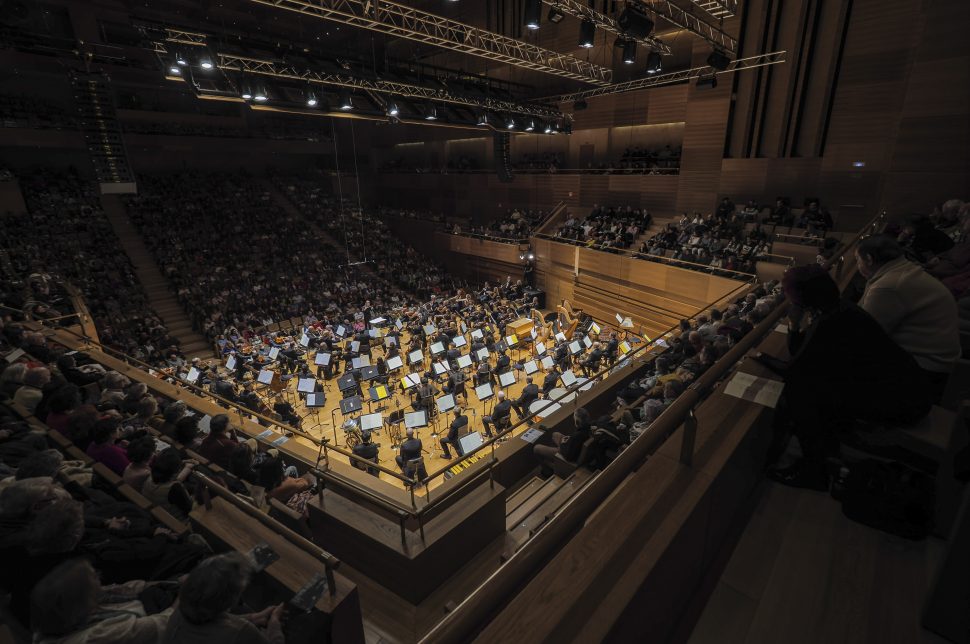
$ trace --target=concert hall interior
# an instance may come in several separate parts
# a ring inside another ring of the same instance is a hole
[[[0,644],[319,642],[383,644],[594,642],[679,644],[970,643],[970,49],[968,0],[89,0],[0,0],[0,505]]]

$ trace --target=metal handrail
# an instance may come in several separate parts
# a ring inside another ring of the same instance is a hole
[[[500,237],[482,233],[469,232],[463,231],[455,232],[452,230],[447,232],[453,235],[493,241],[500,243],[511,244],[527,244],[529,241],[528,237],[522,238],[512,238]]]

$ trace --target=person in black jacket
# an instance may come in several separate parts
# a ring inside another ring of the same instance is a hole
[[[576,463],[581,453],[583,444],[591,435],[591,422],[589,412],[584,408],[577,408],[573,415],[574,431],[570,434],[563,434],[559,432],[552,432],[551,437],[552,445],[536,444],[533,449],[534,453],[543,464],[549,464],[558,454],[571,463]]]
[[[520,419],[528,414],[530,404],[539,398],[539,389],[537,385],[533,384],[533,377],[527,376],[525,385],[519,398],[512,403]]]
[[[497,429],[501,430],[504,423],[510,419],[512,406],[512,402],[506,399],[505,392],[501,390],[495,395],[498,401],[490,415],[483,416],[482,421],[486,432],[486,436],[491,437],[492,433],[491,425],[494,424]]]
[[[377,464],[379,447],[372,441],[372,435],[370,431],[366,430],[362,434],[362,441],[353,447],[352,452],[355,456]],[[352,461],[352,465],[356,468],[364,470],[374,476],[379,476],[379,469],[367,466],[359,461]]]
[[[428,475],[422,461],[416,473],[409,462],[422,456],[423,445],[420,439],[415,437],[413,428],[407,428],[406,433],[407,439],[401,444],[399,454],[395,459],[397,464],[405,476],[413,478],[416,475],[418,479],[423,479]]]
[[[542,391],[543,394],[548,394],[551,390],[557,386],[560,375],[554,366],[547,369],[543,382]]]
[[[443,451],[444,458],[448,459],[452,458],[449,448],[449,445],[455,448],[458,456],[464,456],[463,452],[459,442],[460,434],[463,429],[468,426],[468,419],[463,413],[462,408],[456,407],[454,411],[454,418],[449,427],[448,435],[440,440],[440,445]]]
[[[877,423],[904,424],[915,422],[927,414],[931,407],[930,391],[922,371],[911,355],[896,345],[872,317],[856,305],[841,299],[837,285],[821,266],[811,265],[786,271],[783,287],[790,301],[788,343],[792,358],[787,364],[760,353],[757,358],[784,376],[787,419],[801,446],[803,458],[791,467],[769,470],[769,477],[786,485],[826,490],[828,482],[824,465],[826,456],[838,448],[838,429],[848,429],[853,421],[860,420]]]

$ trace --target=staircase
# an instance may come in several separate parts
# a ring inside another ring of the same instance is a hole
[[[134,180],[124,143],[120,124],[117,118],[109,78],[104,73],[89,73],[74,71],[71,78],[78,118],[79,127],[84,137],[95,172],[103,193],[134,193]]]
[[[508,533],[507,547],[504,556],[508,558],[524,545],[533,534],[575,494],[583,488],[592,478],[594,473],[581,466],[565,478],[555,475],[545,480],[536,475],[508,497],[506,503],[506,525]]]
[[[150,252],[145,245],[142,238],[128,218],[126,209],[118,195],[101,195],[101,204],[106,216],[119,239],[122,247],[132,262],[136,274],[147,296],[151,307],[157,312],[171,335],[179,341],[182,352],[187,358],[196,358],[209,359],[214,357],[213,349],[201,334],[192,329],[191,321],[179,303],[168,281],[158,268]]]

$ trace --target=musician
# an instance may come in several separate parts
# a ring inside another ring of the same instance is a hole
[[[245,408],[257,413],[260,413],[262,407],[262,403],[259,397],[253,389],[252,382],[248,382],[243,385],[243,390],[238,397],[238,402]]]
[[[457,369],[457,361],[461,354],[460,350],[456,347],[454,343],[450,343],[449,348],[447,352],[447,357],[449,362],[452,369]]]
[[[211,386],[211,389],[214,394],[231,402],[237,402],[237,397],[234,385],[226,380],[224,377],[218,376]]]
[[[554,366],[547,369],[543,382],[542,391],[543,394],[548,394],[551,390],[557,386],[560,375]]]
[[[434,397],[437,392],[436,388],[431,384],[425,375],[417,387],[416,398],[413,404],[413,408],[417,411],[423,409],[427,411],[430,417]]]
[[[362,434],[362,442],[353,447],[352,452],[355,456],[372,462],[377,465],[379,461],[379,449],[377,445],[372,442],[372,436],[371,431],[365,430]],[[379,477],[379,470],[373,467],[369,467],[357,461],[352,460],[352,465],[358,469],[364,470],[375,477]]]
[[[589,376],[593,373],[595,373],[604,354],[601,344],[597,342],[593,344],[589,353],[581,364],[583,370],[586,376]]]
[[[467,399],[467,395],[465,386],[466,376],[464,372],[460,369],[456,369],[449,374],[449,387],[452,394],[459,395]]]
[[[498,430],[511,419],[512,402],[506,399],[504,390],[499,390],[496,395],[498,402],[493,409],[492,414],[483,416],[482,422],[488,437],[492,437],[492,432],[491,425],[494,424]]]
[[[539,398],[539,390],[538,386],[534,384],[532,376],[527,376],[525,385],[519,398],[512,403],[520,419],[528,415],[530,404]]]
[[[415,459],[421,458],[423,445],[420,439],[415,437],[415,432],[414,428],[406,428],[406,440],[401,444],[399,455],[394,458],[398,466],[407,477],[412,478],[416,475],[419,480],[427,477],[427,472],[422,461],[417,472],[413,471],[410,462]]]
[[[299,428],[302,420],[290,403],[281,399],[273,405],[274,412],[280,416],[282,422],[293,427]]]
[[[474,376],[474,382],[476,387],[482,384],[492,382],[491,368],[487,361],[481,361]]]
[[[604,353],[610,361],[615,361],[617,356],[619,342],[617,337],[617,333],[615,331],[610,333],[610,338],[605,346]]]
[[[470,346],[470,352],[473,360],[477,365],[480,361],[480,357],[479,359],[478,353],[481,349],[485,348],[485,344],[483,340],[475,339]]]
[[[498,375],[508,370],[510,365],[510,357],[503,351],[498,354],[496,361],[496,365],[493,370],[493,374]]]
[[[452,457],[448,446],[453,446],[459,457],[465,456],[459,442],[460,434],[468,425],[468,420],[461,407],[455,407],[454,412],[454,418],[449,427],[448,433],[445,437],[440,439],[440,445],[443,451],[443,457],[450,460]]]
[[[553,357],[556,364],[561,369],[566,369],[569,365],[569,350],[567,342],[561,342],[556,346]]]

